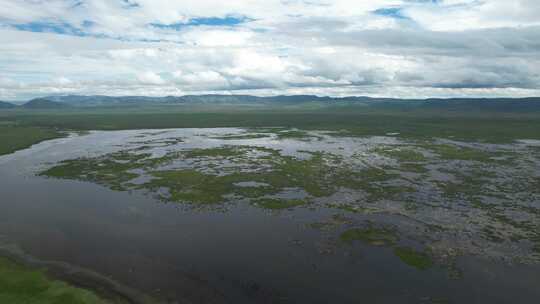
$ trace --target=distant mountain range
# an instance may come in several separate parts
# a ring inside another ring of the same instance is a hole
[[[70,104],[68,103],[59,102],[53,101],[47,98],[38,98],[29,101],[21,106],[24,108],[31,109],[56,109],[70,107]]]
[[[0,101],[0,109],[16,108],[14,107],[17,107],[13,104],[6,102]]]
[[[255,105],[263,106],[280,105],[303,105],[338,106],[366,106],[373,107],[413,109],[413,108],[451,110],[461,111],[472,110],[511,111],[540,111],[540,97],[522,98],[518,99],[508,98],[477,99],[469,98],[437,99],[407,99],[359,97],[323,97],[308,95],[276,96],[264,97],[245,95],[195,95],[156,97],[130,96],[116,97],[95,95],[91,96],[68,95],[64,96],[52,96],[33,99],[19,106],[5,102],[0,102],[1,109],[18,107],[28,109],[53,109],[76,108],[107,107],[123,107],[171,105]]]
[[[253,105],[259,104],[263,105],[280,104],[297,104],[313,102],[322,102],[353,101],[360,101],[366,99],[366,97],[352,97],[342,98],[322,97],[307,95],[279,96],[263,97],[244,95],[192,95],[178,96],[156,97],[132,96],[115,97],[107,96],[83,96],[69,95],[67,96],[53,96],[43,98],[51,101],[77,107],[114,106],[145,105],[153,105],[166,104],[170,105],[179,104],[197,105],[206,104],[210,105],[215,104],[228,104],[232,105],[236,104]]]

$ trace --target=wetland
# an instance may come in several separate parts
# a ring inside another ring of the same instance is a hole
[[[394,135],[367,136],[332,130],[312,130],[277,127],[273,128],[203,128],[73,132],[0,158],[0,177],[3,183],[0,206],[0,244],[15,244],[19,250],[43,261],[59,261],[96,272],[108,279],[142,292],[149,303],[355,303],[368,301],[372,303],[503,303],[519,296],[526,303],[534,303],[540,294],[536,287],[540,275],[540,140],[527,140],[493,143],[432,137],[406,138]],[[1,282],[6,271],[31,278],[49,294],[67,286],[50,283],[38,272],[27,273],[11,261],[2,260]],[[74,289],[73,294],[81,293],[82,303],[101,303],[98,294]]]

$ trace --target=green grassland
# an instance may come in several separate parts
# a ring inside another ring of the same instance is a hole
[[[399,133],[399,136],[409,138],[430,138],[434,137],[449,138],[470,141],[505,142],[521,138],[540,139],[540,112],[514,112],[510,113],[483,111],[452,111],[441,109],[415,109],[387,107],[338,106],[317,107],[309,106],[285,107],[271,106],[258,107],[252,106],[151,106],[128,108],[107,108],[32,110],[0,110],[0,125],[15,124],[19,127],[35,127],[65,130],[107,130],[177,128],[194,127],[198,128],[211,127],[291,127],[308,130],[330,130],[339,132],[343,135],[357,136],[384,135],[388,133]],[[292,133],[284,133],[281,137],[297,137],[305,134],[296,131]],[[16,132],[12,129],[5,132]]]
[[[26,268],[8,259],[0,257],[0,303],[21,304],[100,304],[111,303],[98,297],[97,295],[90,291],[74,287],[62,282],[49,279],[43,271]]]
[[[64,136],[63,134],[50,128],[46,128],[27,126],[4,126],[0,125],[0,155],[12,153],[18,150],[27,148],[34,144],[38,143],[42,141],[56,138]]]

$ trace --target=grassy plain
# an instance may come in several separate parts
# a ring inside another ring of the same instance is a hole
[[[0,125],[15,124],[19,127],[35,127],[65,130],[103,130],[216,127],[292,127],[302,129],[330,130],[354,136],[384,135],[388,133],[397,133],[404,138],[431,138],[435,137],[450,138],[469,141],[506,142],[521,138],[540,139],[540,113],[474,111],[465,112],[435,109],[414,109],[387,107],[338,106],[316,107],[299,106],[295,107],[277,106],[258,107],[252,106],[177,106],[151,106],[127,108],[105,108],[46,110],[0,110]],[[302,134],[288,133],[282,135],[295,137]],[[16,130],[6,130],[11,133]]]
[[[8,259],[0,257],[0,303],[23,304],[100,304],[111,303],[99,298],[96,294],[89,291],[71,286],[62,282],[49,279],[43,271],[26,268]]]
[[[47,128],[28,126],[20,126],[6,125],[2,126],[0,123],[0,155],[9,154],[19,150],[27,148],[34,144],[38,143],[42,141],[56,138],[64,136],[63,134],[51,128]]]

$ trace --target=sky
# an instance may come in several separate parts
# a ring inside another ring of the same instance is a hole
[[[0,0],[0,100],[24,100],[39,96],[76,94],[127,95],[161,96],[216,93],[225,94],[249,94],[262,96],[284,94],[307,94],[335,96],[361,95],[407,98],[446,97],[511,97],[540,96],[540,0],[219,0]]]

